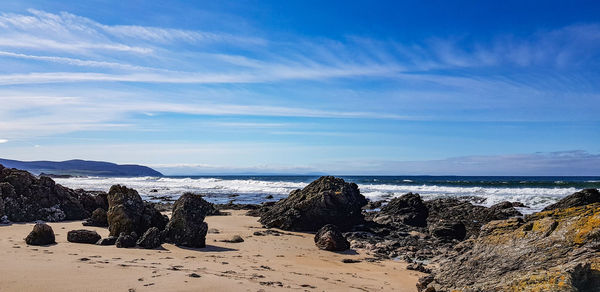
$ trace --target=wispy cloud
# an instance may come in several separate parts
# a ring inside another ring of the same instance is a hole
[[[0,139],[0,144],[6,143],[9,141],[6,139]]]

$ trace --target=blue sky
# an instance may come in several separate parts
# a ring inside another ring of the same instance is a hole
[[[342,174],[600,175],[600,5],[590,1],[497,1],[405,1],[209,1],[154,1],[1,1],[0,12],[0,157],[25,160],[64,160],[78,158],[150,165],[168,174],[261,172],[290,173],[324,172]]]

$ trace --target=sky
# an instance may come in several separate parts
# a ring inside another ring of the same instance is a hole
[[[497,1],[63,1],[30,1],[0,1],[0,157],[21,160],[53,160],[84,159],[149,165],[167,174],[284,173],[308,173],[402,175],[441,174],[468,175],[600,175],[600,4],[596,1]]]

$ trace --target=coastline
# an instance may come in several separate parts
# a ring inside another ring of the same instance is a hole
[[[244,210],[226,210],[232,214],[225,216],[210,216],[205,219],[211,228],[219,230],[218,234],[208,232],[206,249],[183,248],[164,243],[159,249],[120,248],[67,242],[66,237],[68,230],[83,229],[95,230],[104,237],[108,235],[107,228],[82,226],[82,221],[68,221],[47,223],[54,229],[57,244],[46,246],[29,246],[22,240],[31,230],[33,223],[16,223],[9,226],[0,226],[0,248],[3,263],[0,267],[0,287],[7,291],[189,291],[279,291],[283,290],[320,291],[417,291],[415,284],[424,274],[406,269],[406,263],[392,260],[367,261],[370,256],[360,249],[338,253],[320,250],[314,245],[313,234],[283,231],[284,235],[276,236],[255,236],[253,232],[263,230],[256,217],[246,216]],[[220,242],[234,235],[240,235],[245,241],[240,243]],[[343,259],[361,260],[357,263],[342,263]],[[200,278],[189,277],[195,272]]]

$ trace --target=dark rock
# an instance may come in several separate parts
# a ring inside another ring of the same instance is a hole
[[[600,202],[568,208],[563,208],[532,214],[524,219],[518,218],[492,221],[483,226],[478,237],[461,242],[452,252],[445,255],[435,266],[432,277],[418,283],[419,291],[596,291],[600,284],[600,252],[595,248],[600,240]]]
[[[400,197],[392,199],[388,204],[381,208],[379,214],[372,220],[381,224],[387,224],[402,223],[407,225],[423,227],[427,225],[428,210],[419,194],[408,193]]]
[[[264,198],[267,199],[272,199],[275,198],[271,195],[268,195]]]
[[[51,227],[44,223],[37,223],[33,228],[29,235],[25,238],[25,242],[29,245],[46,245],[55,243],[55,235]]]
[[[69,242],[94,244],[100,240],[101,236],[95,231],[81,229],[79,230],[72,230],[67,233],[67,239]]]
[[[136,190],[119,185],[115,185],[110,188],[108,195],[108,200],[109,208],[107,213],[110,235],[115,236],[123,232],[127,234],[135,231],[139,231],[141,224],[141,218],[144,211],[144,203]]]
[[[154,227],[151,227],[141,236],[137,242],[137,245],[144,248],[149,249],[158,248],[161,244],[161,232],[158,228]]]
[[[350,246],[349,242],[345,238],[340,231],[337,226],[331,224],[327,224],[320,229],[314,237],[314,241],[316,245],[319,249],[331,251],[342,251],[348,249]]]
[[[440,221],[429,227],[429,231],[431,235],[437,238],[444,240],[458,240],[460,241],[464,239],[466,235],[466,230],[465,225],[461,222],[454,222]]]
[[[199,278],[202,276],[196,273],[191,273],[187,275],[190,277],[195,278]]]
[[[584,189],[584,190],[574,193],[562,199],[556,203],[548,206],[542,210],[544,211],[548,211],[557,209],[561,209],[579,206],[583,206],[589,204],[596,203],[600,202],[600,192],[596,189]]]
[[[117,248],[128,248],[135,247],[136,245],[137,236],[134,231],[130,234],[126,234],[125,232],[122,232],[118,237],[115,243]]]
[[[89,213],[82,205],[79,200],[76,192],[68,188],[55,184],[51,178],[44,176],[37,178],[26,171],[0,167],[0,206],[0,213],[7,216],[7,220],[17,222],[41,220],[53,222],[65,220],[80,220],[88,217]]]
[[[112,236],[108,236],[110,237],[103,238],[97,241],[96,244],[99,245],[115,245],[118,238],[119,237]]]
[[[353,259],[346,258],[344,259],[342,259],[342,263],[358,263],[362,261]]]
[[[354,225],[363,221],[363,216],[360,209],[368,202],[363,195],[361,195],[357,185],[353,183],[347,183],[342,179],[329,176],[324,176],[314,181],[303,189],[292,191],[288,197],[279,201],[271,208],[262,213],[259,221],[264,225],[268,227],[274,227],[286,230],[305,231],[316,231],[323,226],[327,224],[334,224],[345,230],[349,229]]]
[[[202,196],[189,193],[185,193],[174,204],[171,218],[164,231],[164,236],[166,241],[178,245],[190,247],[205,247],[205,238],[208,230],[208,226],[204,221],[207,213],[214,207],[202,198]]]
[[[440,221],[447,222],[464,224],[466,231],[466,238],[478,235],[480,230],[483,225],[493,220],[502,220],[521,215],[514,207],[506,205],[502,203],[495,205],[490,208],[474,205],[466,201],[454,198],[443,198],[424,202],[430,212],[427,218],[427,226],[436,226]]]
[[[407,265],[406,269],[409,270],[413,270],[428,274],[431,273],[431,270],[427,268],[421,263],[412,263],[408,265]]]
[[[234,235],[233,237],[229,239],[221,240],[221,242],[234,243],[239,243],[244,242],[244,239],[240,236],[238,235]]]
[[[155,209],[153,204],[148,202],[143,202],[137,191],[128,188],[124,186],[113,185],[108,194],[108,200],[109,208],[107,214],[107,219],[109,226],[110,235],[115,236],[123,232],[127,233],[135,232],[142,235],[149,227],[156,227],[163,230],[168,220],[168,218]]]
[[[385,201],[384,200],[380,200],[378,201],[368,201],[367,205],[366,205],[361,209],[366,210],[371,210],[381,208],[381,207]]]
[[[98,208],[97,209],[93,211],[91,217],[82,223],[85,226],[108,227],[107,213],[104,209]]]

